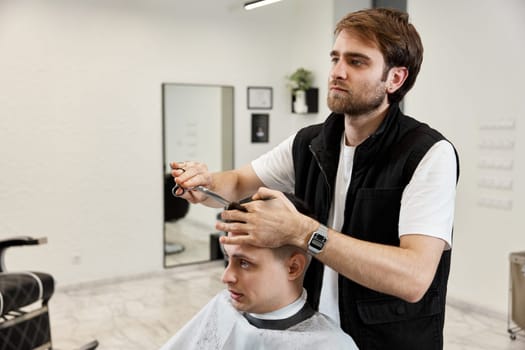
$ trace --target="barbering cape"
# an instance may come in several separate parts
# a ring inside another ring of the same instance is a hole
[[[275,350],[281,349],[292,350],[304,350],[308,349],[317,350],[323,349],[336,350],[340,349],[349,350],[358,349],[352,338],[341,330],[337,324],[326,316],[318,312],[309,318],[285,330],[274,330],[258,328],[250,324],[244,316],[231,305],[228,291],[224,290],[213,298],[210,302],[173,337],[163,346],[161,350],[238,350],[266,349]]]

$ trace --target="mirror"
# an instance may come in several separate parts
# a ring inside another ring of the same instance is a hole
[[[234,91],[232,86],[179,84],[165,82],[162,86],[163,114],[164,190],[164,266],[169,267],[184,264],[209,261],[214,253],[213,240],[215,230],[214,226],[221,209],[209,208],[202,205],[191,205],[183,199],[176,198],[170,193],[174,183],[171,175],[170,162],[193,160],[206,163],[210,171],[219,171],[233,168],[233,95]]]

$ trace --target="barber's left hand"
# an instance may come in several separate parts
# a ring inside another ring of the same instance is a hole
[[[231,222],[218,222],[215,226],[217,230],[234,233],[234,235],[228,237],[224,236],[219,239],[222,244],[248,244],[261,247],[273,248],[289,244],[305,248],[308,234],[314,231],[319,225],[316,221],[298,212],[294,205],[290,202],[282,192],[261,187],[253,197],[253,201],[242,204],[246,208],[248,212],[243,212],[236,210],[227,210],[221,213],[221,219]]]

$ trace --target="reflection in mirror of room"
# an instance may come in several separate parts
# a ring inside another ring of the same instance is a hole
[[[197,160],[206,164],[210,171],[233,169],[233,87],[229,86],[164,83],[163,88],[163,112],[164,192],[164,266],[168,267],[211,260],[210,259],[215,241],[214,226],[220,209],[206,207],[202,205],[190,205],[185,200],[173,197],[171,190],[174,184],[169,164],[173,161]]]

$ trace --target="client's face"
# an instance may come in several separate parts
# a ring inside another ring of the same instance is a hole
[[[227,286],[230,293],[232,303],[235,308],[241,311],[256,313],[264,313],[276,310],[287,305],[282,295],[283,287],[288,278],[287,271],[284,261],[277,259],[271,250],[266,248],[259,248],[247,245],[224,245],[224,249],[228,257],[228,265],[223,274],[222,280]]]

